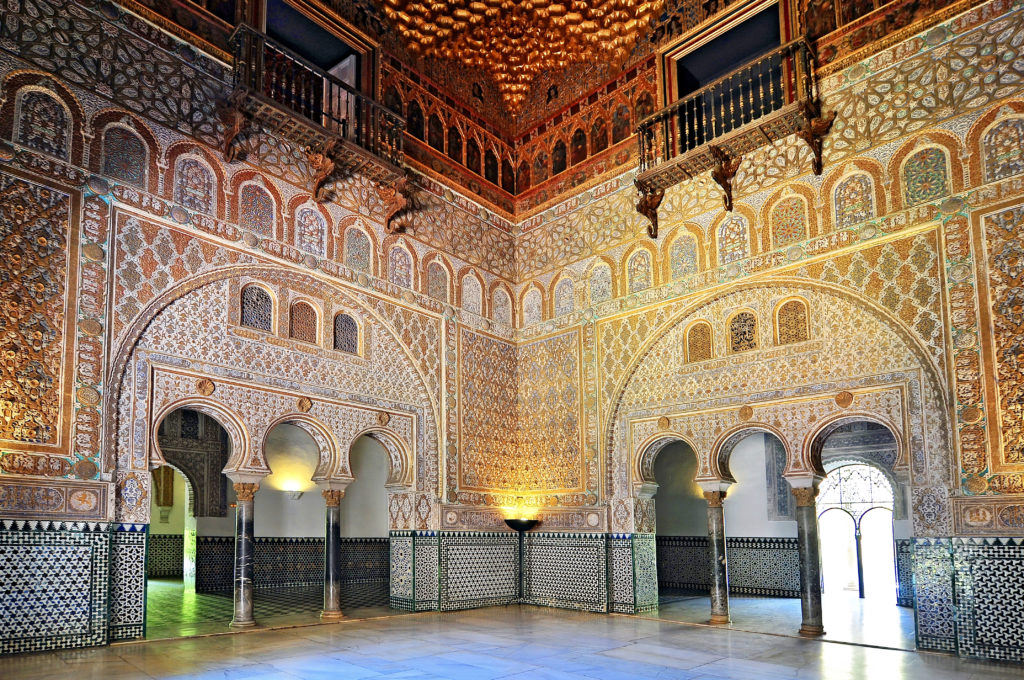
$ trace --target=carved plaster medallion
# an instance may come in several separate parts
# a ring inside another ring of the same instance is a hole
[[[203,396],[209,396],[213,394],[216,388],[215,382],[207,378],[202,378],[196,381],[196,392]]]
[[[753,416],[753,408],[748,405],[743,405],[739,410],[738,416],[741,422],[745,422],[749,421]]]
[[[835,403],[842,408],[849,408],[853,403],[854,399],[854,395],[848,391],[842,391],[835,396]]]
[[[307,397],[299,397],[297,404],[297,408],[300,412],[305,413],[309,412],[313,404],[312,400]]]
[[[379,412],[377,416],[377,421],[379,425],[383,426],[387,426],[390,421],[390,415],[386,412]]]

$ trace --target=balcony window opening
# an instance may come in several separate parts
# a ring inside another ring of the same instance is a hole
[[[685,152],[782,107],[785,98],[783,76],[783,56],[778,51],[781,45],[781,30],[778,6],[774,3],[762,11],[698,47],[674,60],[676,100],[684,100],[677,123],[679,139]]]

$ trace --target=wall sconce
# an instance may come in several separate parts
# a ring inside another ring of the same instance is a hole
[[[303,495],[304,491],[286,491],[287,497],[292,500],[296,500],[300,499]]]

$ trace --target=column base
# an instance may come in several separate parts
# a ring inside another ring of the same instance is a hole
[[[345,618],[344,613],[340,610],[321,610],[320,619],[323,622],[332,622],[341,620]]]
[[[712,614],[709,621],[710,625],[725,625],[731,623],[730,615]]]
[[[256,626],[255,620],[239,621],[234,619],[230,622],[229,627],[234,628],[250,628]]]
[[[809,625],[805,624],[799,629],[798,634],[804,637],[818,637],[824,635],[825,633],[823,626]]]

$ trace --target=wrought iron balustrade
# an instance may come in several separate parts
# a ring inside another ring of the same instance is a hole
[[[801,38],[749,62],[641,121],[637,129],[639,141],[639,165],[638,184],[645,193],[660,191],[707,171],[729,165],[729,159],[737,159],[758,148],[805,129],[817,105],[814,77],[814,56],[807,43]],[[725,202],[730,207],[731,197]]]
[[[246,116],[257,120],[298,146],[327,156],[350,170],[357,168],[374,179],[389,183],[402,176],[404,164],[403,135],[406,121],[371,98],[247,25],[237,26],[230,40],[234,58],[232,104]]]

